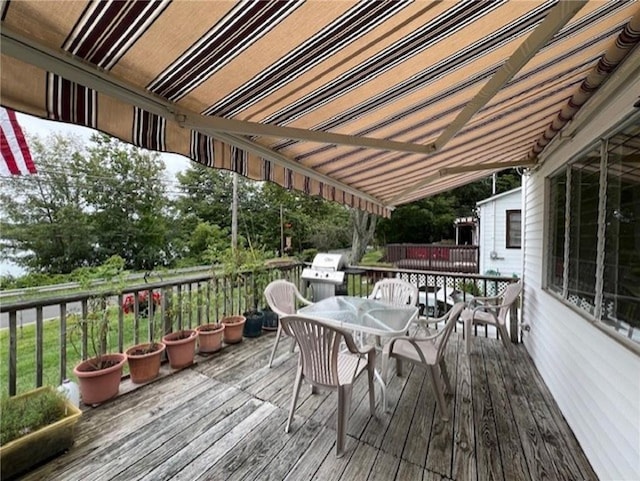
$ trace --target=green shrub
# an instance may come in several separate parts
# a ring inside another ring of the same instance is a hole
[[[474,281],[466,281],[464,282],[459,282],[458,285],[458,289],[474,296],[481,296],[482,294],[481,290]]]
[[[318,249],[312,248],[311,248],[303,250],[298,256],[299,258],[302,262],[312,262],[314,258],[318,253]]]
[[[6,290],[15,289],[16,287],[16,278],[9,274],[5,274],[7,275],[1,275],[0,278],[0,290]]]
[[[0,437],[0,444],[3,445],[22,436],[62,419],[66,414],[65,397],[59,392],[52,390],[44,390],[36,394],[16,397],[3,397],[1,402]]]

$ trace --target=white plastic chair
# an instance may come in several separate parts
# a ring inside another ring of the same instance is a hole
[[[506,321],[507,315],[512,305],[518,298],[522,290],[522,281],[509,284],[501,296],[487,297],[474,297],[468,308],[463,311],[460,317],[464,324],[465,349],[469,354],[471,345],[471,333],[472,325],[477,324],[493,325],[498,329],[504,345],[507,349],[510,343],[510,339],[506,326]]]
[[[384,302],[388,304],[399,306],[405,306],[409,305],[414,306],[418,304],[419,290],[417,286],[401,279],[395,278],[387,278],[376,282],[369,298]],[[376,346],[381,347],[381,341],[380,337],[376,337]]]
[[[440,410],[443,419],[448,421],[448,412],[446,407],[444,394],[451,391],[450,381],[444,360],[444,350],[457,321],[465,306],[463,301],[455,304],[445,315],[439,318],[422,319],[421,324],[434,324],[446,321],[443,327],[434,333],[428,330],[425,336],[419,336],[420,328],[411,336],[405,336],[393,339],[383,348],[382,368],[385,384],[387,383],[389,364],[389,359],[394,357],[397,361],[397,375],[402,376],[402,361],[406,361],[420,365],[424,365],[428,367]]]
[[[306,305],[311,305],[312,303],[303,297],[293,283],[285,280],[276,280],[268,284],[264,291],[264,295],[267,302],[272,311],[280,317],[297,313],[297,302]],[[269,367],[271,367],[273,362],[279,341],[282,334],[282,326],[279,321],[275,341],[269,361]],[[291,348],[292,353],[295,346],[295,340],[292,339]]]
[[[337,431],[336,454],[340,458],[344,453],[353,382],[367,368],[369,397],[371,415],[375,417],[375,403],[374,376],[376,351],[373,346],[358,347],[349,332],[328,325],[319,320],[301,316],[285,316],[279,320],[283,326],[295,339],[300,349],[300,353],[290,410],[285,432],[289,433],[301,385],[303,379],[309,382],[313,388],[329,388],[338,392]],[[346,345],[348,352],[342,352],[342,341]]]
[[[372,293],[369,297],[389,304],[401,306],[413,305],[417,305],[418,301],[419,290],[417,286],[401,279],[386,278],[375,283]]]

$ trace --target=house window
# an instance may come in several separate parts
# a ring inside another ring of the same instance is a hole
[[[548,218],[547,273],[547,287],[601,323],[640,344],[640,162],[640,124],[636,122],[594,147],[564,170],[551,177],[548,183],[549,214]]]
[[[506,248],[521,248],[521,210],[506,210]]]

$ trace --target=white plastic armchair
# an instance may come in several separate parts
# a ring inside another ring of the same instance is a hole
[[[417,305],[418,299],[418,287],[406,281],[399,279],[393,279],[389,278],[380,280],[375,284],[372,292],[370,298],[382,301],[389,304],[402,306],[413,305]]]
[[[387,278],[379,281],[375,284],[371,294],[369,297],[386,303],[398,306],[405,306],[409,305],[414,306],[418,304],[419,290],[417,286],[401,279]],[[379,346],[381,345],[381,340],[378,336],[375,343]]]
[[[267,302],[272,311],[280,317],[297,313],[297,303],[310,306],[312,302],[304,298],[293,283],[285,280],[275,280],[268,284],[264,291],[264,295]],[[279,341],[282,334],[282,326],[279,321],[275,341],[269,361],[269,367],[271,367],[273,362]],[[291,348],[292,353],[295,346],[295,340],[292,339]]]
[[[465,307],[465,303],[460,302],[455,304],[445,315],[439,318],[433,318],[423,319],[420,326],[414,335],[395,338],[384,347],[382,361],[382,373],[386,385],[387,382],[390,358],[395,358],[397,362],[396,372],[400,377],[402,374],[402,362],[406,361],[428,367],[440,411],[443,419],[448,421],[448,414],[444,394],[452,392],[444,357],[444,352],[448,341],[461,313]],[[444,322],[444,326],[436,331],[426,330],[426,335],[422,334],[420,327],[424,327],[424,324],[434,324]]]
[[[494,325],[498,330],[504,345],[508,349],[510,341],[506,326],[507,316],[511,307],[518,298],[522,290],[522,281],[509,284],[501,296],[487,297],[475,297],[461,315],[461,319],[464,323],[465,348],[467,353],[470,353],[471,341],[471,329],[474,324]]]
[[[302,381],[306,380],[315,388],[327,388],[338,391],[337,433],[336,452],[337,457],[341,457],[344,453],[353,382],[366,368],[368,375],[370,414],[375,417],[375,403],[374,376],[376,351],[373,346],[358,347],[349,332],[326,324],[322,321],[302,316],[285,316],[279,320],[283,326],[295,339],[300,349],[300,353],[290,410],[285,432],[289,433]],[[343,341],[348,353],[342,350]]]

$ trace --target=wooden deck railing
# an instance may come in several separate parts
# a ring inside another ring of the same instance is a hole
[[[191,328],[218,320],[227,315],[240,314],[254,307],[266,307],[261,293],[271,280],[285,278],[297,284],[306,296],[312,295],[301,278],[302,262],[266,268],[257,272],[243,272],[233,275],[213,274],[134,286],[119,290],[80,293],[43,299],[0,304],[0,312],[9,326],[0,331],[0,357],[0,385],[3,392],[11,395],[46,384],[56,385],[71,375],[73,365],[81,360],[91,356],[89,334],[85,329],[77,342],[71,345],[69,333],[73,316],[87,317],[93,300],[109,307],[110,331],[106,342],[110,351],[122,352],[135,344],[161,338],[161,334],[184,328]],[[422,311],[427,315],[441,315],[450,305],[452,300],[470,300],[473,295],[498,295],[515,279],[467,274],[411,270],[358,267],[348,269],[344,293],[360,296],[368,296],[377,280],[387,277],[400,277],[419,286]],[[511,316],[511,336],[513,342],[518,342],[518,316],[515,309]],[[139,304],[140,292],[150,300],[156,295],[157,303],[149,302],[146,310]],[[125,313],[123,306],[128,296],[132,296],[133,312]],[[443,288],[447,288],[448,298],[443,297]],[[496,335],[484,329],[484,336]]]
[[[390,244],[385,247],[385,261],[392,263],[399,268],[432,271],[479,273],[479,246],[438,245],[430,244]]]

